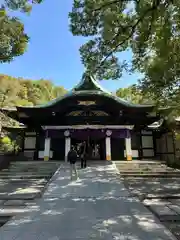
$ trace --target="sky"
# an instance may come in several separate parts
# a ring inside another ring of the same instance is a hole
[[[85,69],[84,68],[80,60],[79,47],[87,40],[82,37],[78,37],[72,36],[68,26],[68,14],[71,10],[73,0],[45,0],[42,4],[34,6],[30,16],[26,16],[25,14],[18,15],[22,20],[25,26],[25,30],[30,37],[29,45],[26,53],[22,56],[17,57],[10,63],[0,64],[0,73],[10,75],[16,77],[21,77],[34,80],[43,79],[47,79],[52,81],[56,85],[62,86],[67,89],[70,89],[79,82]],[[140,76],[138,73],[130,75],[124,74],[121,79],[114,81],[101,81],[102,86],[113,92],[120,87],[126,87],[136,82]],[[122,59],[131,60],[131,52],[126,52],[120,55]]]

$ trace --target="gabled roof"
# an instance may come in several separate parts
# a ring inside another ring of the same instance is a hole
[[[129,102],[114,95],[110,92],[106,90],[91,76],[87,74],[83,74],[82,80],[71,90],[66,94],[63,96],[61,96],[45,104],[41,105],[24,107],[18,107],[16,108],[22,109],[39,108],[47,108],[51,107],[59,102],[68,98],[70,98],[78,96],[96,96],[94,95],[105,97],[115,101],[120,104],[126,107],[135,108],[152,108],[155,106],[151,105],[146,105],[134,104]]]

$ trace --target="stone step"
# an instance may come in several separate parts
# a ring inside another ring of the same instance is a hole
[[[5,201],[4,199],[3,206],[12,206],[10,207],[14,206],[12,207],[17,206],[15,207],[20,206],[26,206],[25,201],[21,200],[9,200]]]
[[[39,170],[41,169],[37,170],[34,170],[30,169],[32,170],[24,169],[22,170],[18,169],[14,171],[13,169],[13,172],[10,168],[9,171],[1,171],[1,173],[5,173],[9,172],[13,173],[24,172],[36,172],[34,173],[38,172],[36,173],[43,172],[47,172],[47,173],[51,172],[55,172],[57,169],[58,168],[54,169],[43,169]]]
[[[152,174],[150,173],[155,174],[168,174],[166,175],[171,174],[180,174],[180,172],[176,171],[142,171],[144,170],[135,171],[131,170],[133,171],[125,171],[119,170],[121,174],[144,174],[142,173],[147,174]]]
[[[58,168],[57,166],[53,167],[49,168],[51,167],[44,167],[46,168],[42,167],[37,166],[39,167],[30,167],[26,166],[28,167],[15,167],[17,168],[13,167],[9,167],[8,169],[4,169],[3,172],[8,171],[54,171]]]
[[[10,221],[10,220],[12,216],[0,216],[0,226],[1,226],[7,222]]]
[[[124,165],[118,164],[115,165],[118,166],[119,166],[123,168],[172,168],[166,165],[150,165],[152,166],[148,165],[139,165],[141,166],[126,164],[128,165],[122,164]]]
[[[15,167],[25,167],[27,166],[32,167],[36,167],[34,166],[39,167],[51,167],[60,166],[60,164],[10,164],[10,166]]]
[[[128,175],[128,173],[124,174],[121,173],[121,176],[124,177],[133,177],[137,178],[138,177],[153,177],[157,178],[158,177],[167,178],[167,177],[171,178],[175,177],[179,178],[180,176],[180,174],[161,174],[157,173],[159,174],[152,173],[146,174],[148,173],[142,174],[133,174],[129,173]]]
[[[123,168],[119,167],[117,168],[121,171],[161,171],[159,172],[163,171],[166,172],[164,171],[169,172],[171,171],[172,172],[179,172],[180,174],[180,171],[178,169],[174,169],[160,168],[146,169],[148,168]]]
[[[127,166],[132,166],[139,167],[144,166],[145,167],[160,166],[168,166],[166,164],[158,163],[145,163],[139,164],[141,163],[135,163],[132,161],[126,161],[125,163],[123,162],[124,163],[119,162],[115,162],[116,165]]]
[[[10,183],[12,182],[14,185],[16,182],[20,183],[18,182],[24,183],[19,179],[11,178],[13,179],[0,179],[0,184],[1,184],[5,183],[3,184]],[[27,182],[33,184],[34,183],[38,183],[38,184],[42,183],[47,182],[47,180],[42,178],[43,179],[39,179],[34,178],[26,180],[29,181]]]
[[[21,214],[26,212],[26,213],[30,212],[29,213],[31,212],[38,211],[38,208],[33,208],[21,206],[15,207],[11,206],[7,206],[7,207],[0,208],[0,217],[13,217],[14,215]]]
[[[0,180],[5,179],[11,179],[12,177],[13,180],[17,179],[15,180],[22,179],[39,179],[44,178],[42,179],[47,179],[51,178],[51,176],[39,175],[28,175],[22,176],[24,175],[20,176],[0,176]]]
[[[136,166],[132,166],[128,165],[130,166],[124,166],[123,164],[123,166],[116,164],[116,166],[120,167],[118,168],[127,169],[140,169],[138,168],[143,169],[173,169],[175,168],[171,168],[166,166],[152,166],[154,167],[150,166],[138,166],[134,167]]]
[[[135,174],[133,175],[140,174],[155,174],[166,175],[170,175],[168,174],[172,175],[170,174],[174,175],[172,174],[180,175],[180,172],[172,171],[166,172],[168,171],[123,171],[119,170],[120,173],[123,174]]]
[[[23,201],[27,200],[31,200],[31,201],[42,196],[40,195],[43,193],[39,192],[37,193],[21,194],[6,195],[2,195],[2,197],[0,194],[0,200],[7,200],[5,201],[10,200],[25,200]]]
[[[11,162],[10,166],[17,167],[17,166],[20,167],[32,166],[30,167],[36,166],[41,167],[39,166],[44,167],[49,167],[58,166],[61,164],[39,164],[35,163],[31,164],[25,163],[27,164],[12,164]]]
[[[24,175],[22,176],[31,175],[41,175],[48,176],[53,174],[53,172],[16,172],[18,173],[7,172],[3,173],[5,172],[0,172],[0,176],[8,176],[6,175],[11,176],[19,176]]]
[[[40,163],[42,164],[38,163],[27,163],[19,164],[21,163],[15,164],[11,163],[10,166],[15,167],[24,167],[29,166],[34,167],[32,166],[43,167],[47,167],[60,166],[60,164],[46,164],[42,163],[44,164]]]
[[[180,197],[180,193],[157,193],[155,194],[149,193],[144,197],[147,199],[162,199],[160,200],[165,199],[169,199],[167,200],[172,199],[179,199]]]
[[[5,173],[3,174],[8,173],[15,173],[13,174],[19,173],[23,173],[21,172],[28,173],[51,173],[56,171],[57,170],[52,171],[54,170],[47,171],[49,170],[43,170],[29,171],[18,171],[20,170],[16,171],[10,171],[12,170],[8,171],[4,171],[0,172],[1,173]]]

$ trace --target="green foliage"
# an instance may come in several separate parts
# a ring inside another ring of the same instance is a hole
[[[151,97],[147,94],[145,95],[136,85],[132,85],[132,86],[125,88],[121,88],[116,91],[116,95],[119,97],[124,99],[132,103],[139,104],[153,104],[155,103],[152,98],[153,97],[149,98]]]
[[[17,106],[32,106],[42,104],[60,96],[64,95],[67,91],[62,87],[58,86],[54,86],[52,82],[48,80],[42,80],[44,79],[34,81],[20,78],[16,78],[1,74],[0,75],[0,108],[6,107],[11,108]],[[2,113],[0,113],[0,122],[3,122],[3,125],[10,126],[16,126],[17,124],[18,123],[11,119],[9,119]]]
[[[179,113],[180,108],[178,103],[180,99],[180,87],[179,83],[180,67],[180,36],[179,32],[180,28],[180,1],[178,0],[97,0],[75,0],[72,9],[69,15],[70,19],[70,30],[74,36],[82,36],[86,37],[87,41],[80,49],[82,61],[87,69],[96,74],[99,79],[106,78],[118,79],[124,69],[132,71],[137,70],[144,74],[144,78],[140,80],[140,87],[145,94],[153,95],[160,106],[173,106]],[[133,59],[132,63],[126,62],[122,62],[118,63],[117,54],[130,49],[133,51]]]
[[[42,104],[60,96],[64,95],[67,91],[62,87],[58,86],[54,86],[52,82],[48,80],[42,80],[44,79],[37,80],[35,81],[21,78],[17,78],[11,77],[7,75],[0,74],[0,107],[11,107],[19,105],[20,106],[31,106],[35,105]]]
[[[32,8],[32,4],[40,3],[43,1],[41,0],[36,0],[32,1],[24,0],[5,0],[0,2],[0,30],[1,28],[0,35],[0,63],[7,62],[8,62],[14,59],[13,58],[23,54],[26,50],[29,39],[28,35],[25,32],[23,23],[17,18],[13,16],[13,17],[8,15],[9,10],[18,11],[20,11],[26,13],[30,13],[30,12]]]
[[[19,146],[15,140],[14,141],[12,140],[7,136],[6,136],[1,139],[0,140],[0,152],[8,153],[13,152],[15,153],[18,152],[19,148]]]
[[[5,136],[5,137],[1,139],[1,143],[3,144],[7,144],[7,145],[11,143],[11,139],[9,137]]]

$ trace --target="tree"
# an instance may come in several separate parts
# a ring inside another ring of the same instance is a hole
[[[0,74],[0,108],[7,107],[18,106],[16,105],[25,106],[31,106],[41,104],[43,104],[53,99],[63,95],[67,92],[63,87],[59,86],[55,86],[51,81],[42,79],[34,81],[29,79],[17,78],[11,77],[7,75]]]
[[[20,89],[20,83],[17,81],[18,80],[7,76],[1,75],[0,76],[0,108],[6,107],[8,106],[10,107],[14,105],[16,101],[17,97],[17,94]]]
[[[47,80],[42,80],[44,79],[34,81],[29,79],[17,78],[11,77],[7,75],[0,74],[0,110],[3,108],[11,108],[17,106],[32,106],[36,105],[43,104],[51,100],[60,96],[62,96],[67,92],[64,88],[59,86],[55,86],[51,81]],[[0,111],[0,127],[1,129],[1,125],[9,126],[13,126],[18,125],[16,121],[7,117],[4,113]]]
[[[180,36],[179,32],[180,26],[180,1],[176,0],[75,0],[72,9],[69,15],[70,19],[70,29],[73,35],[88,37],[87,42],[80,49],[82,60],[87,70],[91,71],[97,75],[99,79],[105,78],[108,79],[118,79],[124,69],[132,71],[137,70],[145,74],[145,77],[140,81],[140,85],[143,91],[151,93],[155,96],[163,98],[160,104],[168,98],[168,104],[175,102],[180,92],[179,88],[180,58]],[[125,62],[118,63],[117,54],[130,49],[133,51],[133,59],[131,63]]]
[[[145,75],[139,82],[141,88],[144,93],[148,92],[154,94],[156,101],[160,106],[167,107],[171,106],[172,111],[169,113],[175,116],[179,116],[180,112],[180,108],[179,104],[180,100],[180,59],[177,48],[174,48],[169,54],[169,58],[167,61],[159,56],[153,58],[152,61],[147,64],[144,69]]]
[[[121,98],[125,99],[125,100],[135,104],[154,104],[154,103],[151,97],[150,99],[147,93],[145,96],[142,91],[135,85],[132,85],[132,86],[125,88],[121,88],[116,91],[116,95]]]
[[[17,153],[20,149],[20,147],[18,143],[18,139],[16,140],[12,140],[10,137],[6,136],[2,138],[0,138],[0,152],[7,153]]]
[[[14,10],[14,11],[18,10],[25,13],[29,13],[31,11],[32,5],[33,4],[42,2],[42,0],[35,0],[31,1],[25,0],[4,0],[2,4],[0,4],[0,30],[1,28],[0,35],[0,63],[4,62],[8,62],[12,60],[15,57],[23,54],[26,50],[29,39],[28,35],[25,32],[23,23],[16,17],[12,17],[8,15],[8,11],[10,10]]]

